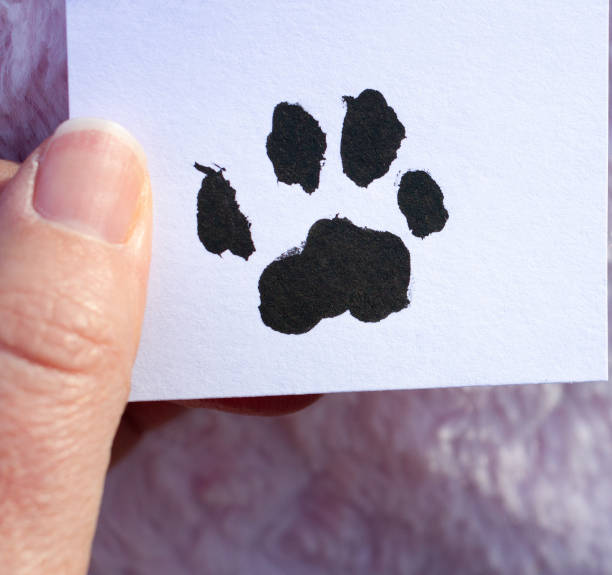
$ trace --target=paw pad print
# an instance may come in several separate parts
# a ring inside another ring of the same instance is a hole
[[[358,227],[348,219],[337,216],[332,219],[320,219],[312,225],[302,246],[290,249],[264,268],[259,280],[260,316],[266,326],[284,334],[302,334],[312,330],[322,319],[335,317],[349,311],[352,316],[363,322],[377,322],[409,305],[407,294],[411,276],[410,253],[401,238],[390,232]],[[380,92],[368,88],[356,97],[345,96],[346,112],[343,124],[340,152],[344,174],[358,186],[364,188],[387,174],[405,137],[405,128]],[[327,146],[326,136],[317,120],[299,105],[281,102],[273,110],[271,133],[267,136],[266,150],[278,181],[288,185],[297,184],[309,195],[317,191]],[[194,167],[205,175],[197,199],[197,230],[200,241],[209,252],[220,255],[227,250],[247,260],[255,250],[251,234],[251,224],[241,210],[236,198],[236,192],[220,167],[216,169],[196,163]],[[422,238],[443,229],[449,216],[444,204],[443,192],[428,172],[418,170],[404,172],[397,191],[397,204],[413,235]]]

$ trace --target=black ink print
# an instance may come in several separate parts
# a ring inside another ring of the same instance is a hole
[[[318,122],[298,104],[291,104],[284,102],[276,106],[273,113],[272,132],[268,135],[266,148],[268,156],[272,162],[277,179],[281,182],[289,184],[299,183],[305,192],[311,194],[318,188],[321,165],[326,149],[326,136],[321,129]]]
[[[355,183],[361,187],[367,187],[371,182],[387,173],[391,164],[396,158],[397,152],[405,135],[405,128],[398,119],[395,112],[387,103],[383,95],[376,90],[366,89],[356,99],[347,95],[343,98],[347,105],[347,109],[343,125],[341,144],[341,155],[344,173]]]
[[[364,322],[378,322],[394,312],[404,309],[408,304],[407,291],[410,280],[410,255],[402,240],[394,234],[357,227],[348,219],[336,217],[332,220],[324,219],[317,221],[310,229],[305,245],[301,251],[292,251],[271,263],[263,272],[259,281],[261,303],[259,308],[263,322],[274,330],[288,334],[300,334],[309,331],[322,319],[338,316],[348,310],[356,318]]]
[[[217,170],[201,165],[196,162],[193,167],[205,174],[197,199],[197,230],[200,241],[209,252],[221,255],[224,251],[229,250],[234,254],[247,260],[255,250],[250,231],[250,224],[236,201],[236,191],[224,177],[222,168]]]
[[[349,220],[336,215],[334,219],[320,219],[312,225],[302,246],[292,248],[264,268],[259,280],[260,316],[265,326],[284,334],[303,334],[313,329],[322,319],[336,317],[348,311],[360,321],[375,323],[409,306],[408,289],[411,277],[411,258],[408,249],[400,237],[390,232],[358,227]],[[346,112],[343,124],[340,152],[344,173],[358,186],[365,187],[388,172],[406,135],[404,127],[381,93],[367,88],[356,98],[345,96]],[[266,148],[278,181],[288,184],[298,183],[309,195],[319,187],[320,172],[326,149],[326,137],[317,121],[299,105],[282,102],[274,108],[271,134],[267,137]],[[207,250],[220,255],[226,249],[246,260],[255,251],[247,218],[241,213],[235,198],[236,192],[224,178],[222,169],[216,170],[196,164],[196,168],[205,174],[198,197],[198,235]],[[408,171],[402,176],[397,195],[398,205],[413,235],[422,238],[443,229],[449,216],[444,206],[442,191],[428,173],[423,171]]]
[[[426,171],[412,171],[404,174],[401,180],[397,197],[399,208],[406,218],[409,227],[414,236],[423,238],[434,232],[438,232],[443,229],[449,216],[443,204],[443,193],[438,185]]]

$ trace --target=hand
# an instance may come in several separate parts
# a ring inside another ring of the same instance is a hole
[[[68,575],[86,572],[105,477],[116,432],[128,398],[130,375],[138,344],[144,308],[151,246],[152,199],[144,152],[121,126],[97,120],[78,120],[65,123],[21,165],[0,161],[0,430],[0,563],[3,573],[60,573]],[[125,413],[113,448],[116,457],[130,447],[145,430],[171,418],[186,407],[168,403],[133,404]],[[313,402],[313,396],[286,398],[264,398],[198,401],[197,405],[247,412],[276,413],[291,411]]]

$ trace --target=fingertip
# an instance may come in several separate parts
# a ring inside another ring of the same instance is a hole
[[[120,142],[132,151],[135,155],[139,164],[146,170],[147,165],[146,154],[140,142],[123,126],[116,122],[104,119],[92,117],[80,117],[70,119],[65,121],[58,126],[52,136],[52,139],[57,139],[63,135],[75,132],[86,132],[91,131],[104,133],[112,137],[115,141]]]
[[[118,124],[97,119],[75,119],[66,122],[59,126],[40,154],[33,198],[33,206],[37,213],[45,219],[87,236],[95,237],[109,243],[125,243],[138,220],[143,199],[147,192],[148,177],[144,152],[133,136]]]

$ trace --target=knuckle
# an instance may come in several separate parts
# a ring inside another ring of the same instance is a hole
[[[112,322],[97,308],[68,295],[37,288],[10,290],[0,288],[0,352],[5,353],[34,365],[70,374],[95,372],[117,358],[119,351],[116,346]]]
[[[42,425],[20,414],[4,410],[0,424],[1,436],[11,439],[0,443],[0,512],[4,518],[12,512],[17,518],[22,514],[35,510],[38,516],[44,514],[45,507],[50,506],[60,493],[63,480],[59,478],[57,470],[65,467],[76,447],[76,439],[62,437],[60,440],[53,425]]]

